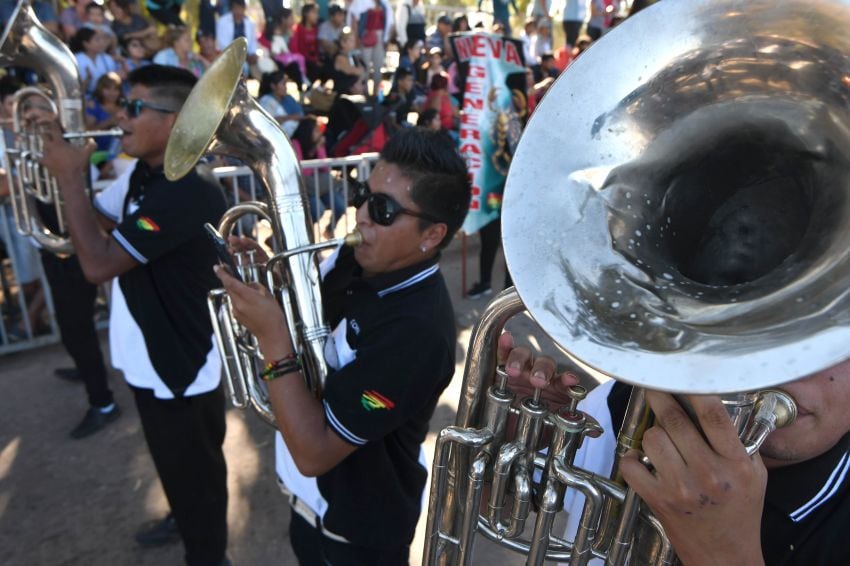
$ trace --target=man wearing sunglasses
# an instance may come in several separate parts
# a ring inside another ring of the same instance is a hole
[[[316,399],[306,387],[281,309],[264,287],[244,285],[219,268],[217,272],[232,300],[236,317],[254,333],[269,366],[268,387],[278,428],[277,473],[291,496],[290,541],[301,565],[324,564],[406,564],[420,510],[427,473],[421,448],[438,399],[454,373],[456,342],[455,322],[450,298],[438,266],[439,251],[448,245],[466,214],[471,196],[465,164],[449,140],[439,133],[411,129],[400,132],[387,143],[367,182],[355,186],[356,219],[364,243],[356,248],[341,248],[323,263],[323,302],[332,334],[324,352],[330,370],[321,401]]]
[[[206,293],[218,283],[211,271],[217,256],[202,227],[205,222],[217,224],[226,207],[221,186],[196,170],[176,182],[166,180],[163,171],[164,153],[176,116],[197,79],[189,72],[179,68],[151,65],[133,71],[128,77],[131,89],[118,114],[124,152],[138,160],[91,204],[83,188],[92,144],[83,149],[64,142],[56,119],[39,120],[44,130],[44,163],[57,178],[65,201],[73,244],[86,278],[97,284],[113,279],[110,321],[111,364],[122,371],[134,395],[145,437],[172,512],[166,519],[153,521],[135,537],[145,547],[183,539],[187,565],[226,565],[226,469],[222,448],[225,430],[223,393],[220,386],[220,360],[212,339],[212,329],[206,310]]]

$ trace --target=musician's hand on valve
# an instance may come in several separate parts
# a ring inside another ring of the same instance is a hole
[[[292,347],[284,315],[280,306],[266,287],[258,283],[244,284],[229,274],[226,268],[216,265],[214,270],[230,297],[234,315],[240,323],[248,329],[257,339],[264,357],[277,359],[291,352]]]
[[[578,383],[578,379],[574,374],[567,372],[556,375],[556,364],[552,358],[544,356],[534,359],[529,348],[521,346],[515,347],[512,335],[508,332],[504,332],[499,338],[498,347],[498,358],[500,363],[504,363],[508,377],[508,384],[510,388],[517,392],[520,397],[533,394],[533,389],[542,389],[541,397],[555,406],[569,405],[571,398],[568,393],[569,388]]]
[[[25,114],[25,118],[38,126],[43,143],[41,163],[59,180],[60,189],[70,184],[62,182],[63,177],[84,178],[88,171],[90,158],[96,147],[96,143],[90,139],[84,146],[75,146],[64,139],[60,123],[50,114],[42,114],[36,109],[32,109]]]
[[[228,244],[233,251],[237,253],[242,252],[254,251],[254,262],[260,264],[266,263],[268,260],[268,256],[264,248],[254,239],[243,236],[230,235],[228,238]]]
[[[703,434],[698,429],[672,395],[648,390],[646,397],[655,415],[655,424],[645,432],[642,443],[644,452],[652,464],[653,471],[640,462],[638,453],[630,452],[621,463],[621,471],[626,481],[649,506],[661,522],[683,565],[763,565],[760,540],[760,525],[767,479],[767,472],[759,456],[748,456],[726,411],[719,398],[711,396],[689,396]]]

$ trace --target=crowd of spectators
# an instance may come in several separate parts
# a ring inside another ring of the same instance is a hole
[[[303,3],[297,12],[270,2],[262,2],[263,16],[257,16],[259,5],[248,11],[245,0],[212,3],[202,0],[197,18],[185,18],[200,23],[196,31],[185,25],[183,0],[72,0],[58,15],[48,1],[32,0],[33,9],[44,26],[67,43],[76,59],[85,93],[86,127],[94,131],[111,127],[128,91],[123,79],[131,72],[152,62],[187,69],[199,78],[234,38],[244,37],[249,45],[245,76],[259,81],[258,101],[283,127],[305,159],[379,150],[384,140],[396,130],[417,125],[444,131],[457,141],[462,104],[463,79],[453,58],[451,35],[473,28],[512,37],[520,43],[528,73],[527,117],[553,80],[602,33],[617,23],[620,0],[565,0],[561,19],[566,43],[556,45],[548,0],[529,2],[528,17],[512,36],[511,21],[523,20],[512,0],[492,0],[492,5],[478,5],[493,17],[442,14],[430,22],[422,0],[341,0],[337,3]],[[315,216],[330,208],[334,219],[322,228],[329,236],[345,205],[329,171],[321,171],[312,179],[319,189],[309,204]],[[92,162],[94,178],[114,176],[121,149],[119,139],[101,136]],[[15,0],[0,0],[0,18],[4,27],[15,11]],[[7,69],[7,74],[25,83],[38,79],[30,69]],[[387,51],[398,51],[397,66],[387,69]]]
[[[456,133],[462,101],[462,79],[452,58],[451,34],[471,30],[468,15],[439,15],[430,27],[423,0],[342,0],[338,3],[303,3],[297,16],[291,9],[262,1],[263,16],[253,20],[244,0],[212,3],[202,0],[197,19],[201,23],[195,34],[184,24],[185,10],[182,0],[80,0],[73,0],[57,16],[50,3],[35,0],[32,5],[43,24],[67,43],[76,57],[87,98],[87,113],[94,117],[103,111],[102,93],[95,95],[100,79],[108,74],[110,86],[133,70],[152,62],[184,68],[199,77],[234,38],[243,37],[249,42],[245,74],[259,80],[265,107],[272,109],[290,135],[308,114],[335,115],[329,110],[337,96],[353,97],[363,107],[381,106],[391,128],[414,125],[418,115],[435,109],[442,129]],[[589,44],[617,21],[620,0],[565,0],[562,13],[565,44],[555,47],[550,4],[547,0],[535,0],[529,4],[527,20],[514,38],[521,42],[525,62],[532,74],[528,96],[539,98],[547,87]],[[485,29],[484,20],[492,21],[488,31],[512,37],[511,22],[522,18],[512,0],[480,0],[478,8],[488,11],[474,14],[476,29]],[[1,0],[0,15],[5,25],[16,6],[12,0]],[[388,50],[398,50],[397,66],[390,77],[386,63]],[[327,139],[330,154],[337,139]],[[119,144],[110,144],[109,154],[120,149]],[[24,72],[20,78],[30,82],[34,78]],[[291,112],[294,102],[299,105],[299,113]],[[331,128],[345,134],[347,127]],[[532,109],[536,100],[527,102]]]

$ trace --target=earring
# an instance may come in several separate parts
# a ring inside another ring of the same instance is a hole
[[[427,246],[423,244],[423,245],[420,246],[420,249],[422,253],[426,253],[428,250]]]

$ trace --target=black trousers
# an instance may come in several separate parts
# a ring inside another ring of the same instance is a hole
[[[315,526],[307,522],[301,515],[292,510],[289,531],[291,544],[298,560],[300,566],[408,566],[409,560],[409,545],[404,544],[400,546],[386,549],[374,549],[336,541],[322,535],[321,531]]]
[[[104,407],[113,403],[113,395],[107,384],[107,373],[94,322],[95,302],[97,294],[97,286],[87,281],[76,256],[62,259],[48,252],[41,252],[41,259],[44,271],[49,283],[57,321],[60,331],[63,345],[73,360],[84,382],[90,405],[94,407]]]
[[[563,21],[562,24],[566,39],[566,44],[572,47],[575,47],[583,22],[579,21]]]
[[[481,246],[479,258],[479,271],[480,275],[479,282],[490,287],[493,267],[497,253],[501,246],[501,226],[500,219],[496,219],[480,229],[479,232],[481,242]],[[505,288],[512,286],[512,279],[506,269],[505,280]]]
[[[184,398],[164,400],[154,397],[152,390],[132,387],[147,443],[186,550],[185,561],[190,566],[220,565],[224,558],[227,544],[227,524],[226,520],[227,502],[226,465],[222,449],[225,433],[224,395],[220,386],[212,392]]]

